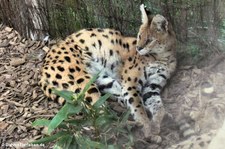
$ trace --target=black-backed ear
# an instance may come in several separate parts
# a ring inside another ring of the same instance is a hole
[[[147,24],[147,23],[152,21],[153,15],[152,17],[152,12],[146,9],[145,5],[143,3],[142,5],[141,3],[140,8],[142,19],[142,24]]]
[[[161,28],[165,31],[167,32],[169,27],[168,26],[168,21],[165,19],[162,23],[162,24]]]

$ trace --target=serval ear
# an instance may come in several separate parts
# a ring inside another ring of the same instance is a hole
[[[150,11],[145,8],[147,7],[143,5],[145,4],[141,4],[140,7],[141,14],[142,18],[142,24],[146,24],[150,22],[151,22],[152,18],[152,14],[151,11]]]
[[[164,21],[163,19],[162,25],[162,29],[167,32],[168,32],[168,27],[169,29],[168,25],[168,21],[165,19]]]

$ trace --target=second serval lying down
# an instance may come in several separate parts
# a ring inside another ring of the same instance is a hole
[[[129,108],[134,119],[143,125],[143,131],[146,137],[157,135],[156,140],[160,141],[161,138],[157,136],[160,131],[160,124],[164,115],[164,109],[160,94],[167,81],[175,70],[176,65],[175,50],[175,46],[176,38],[171,26],[165,18],[161,15],[149,16],[144,8],[144,5],[141,5],[142,20],[142,24],[139,31],[137,39],[133,37],[124,37],[120,32],[110,29],[84,29],[69,36],[64,40],[60,41],[49,50],[44,61],[41,80],[39,82],[44,93],[49,97],[62,103],[63,99],[51,93],[51,87],[60,90],[68,90],[78,94],[84,87],[91,77],[101,71],[96,83],[92,85],[85,95],[85,99],[92,104],[97,101],[102,93],[111,93],[121,103]],[[152,119],[150,122],[149,115]]]

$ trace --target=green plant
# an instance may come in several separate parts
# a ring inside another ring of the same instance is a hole
[[[92,105],[87,103],[84,99],[85,94],[88,89],[92,83],[96,80],[97,76],[94,76],[91,80],[85,87],[80,94],[75,94],[69,91],[59,91],[53,89],[54,93],[60,96],[66,100],[65,104],[54,117],[52,120],[42,119],[35,120],[33,123],[33,126],[46,126],[48,129],[48,136],[38,140],[31,143],[34,144],[43,144],[54,141],[55,142],[54,149],[94,149],[111,149],[124,147],[126,148],[130,147],[133,143],[133,138],[130,132],[130,128],[125,129],[125,122],[127,121],[130,111],[126,112],[123,116],[119,118],[109,107],[105,102],[110,96],[110,94],[107,94],[101,97],[97,102]],[[118,144],[113,141],[113,137],[121,135],[127,138],[127,144],[123,145]],[[82,117],[77,115],[82,112]]]

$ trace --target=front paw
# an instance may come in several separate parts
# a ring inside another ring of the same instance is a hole
[[[159,144],[163,141],[162,140],[161,136],[157,135],[152,135],[148,137],[145,139],[147,142],[152,142],[158,144]]]
[[[152,128],[151,132],[152,134],[157,135],[160,133],[160,124],[157,123],[157,124],[153,122],[151,124],[151,130]]]

